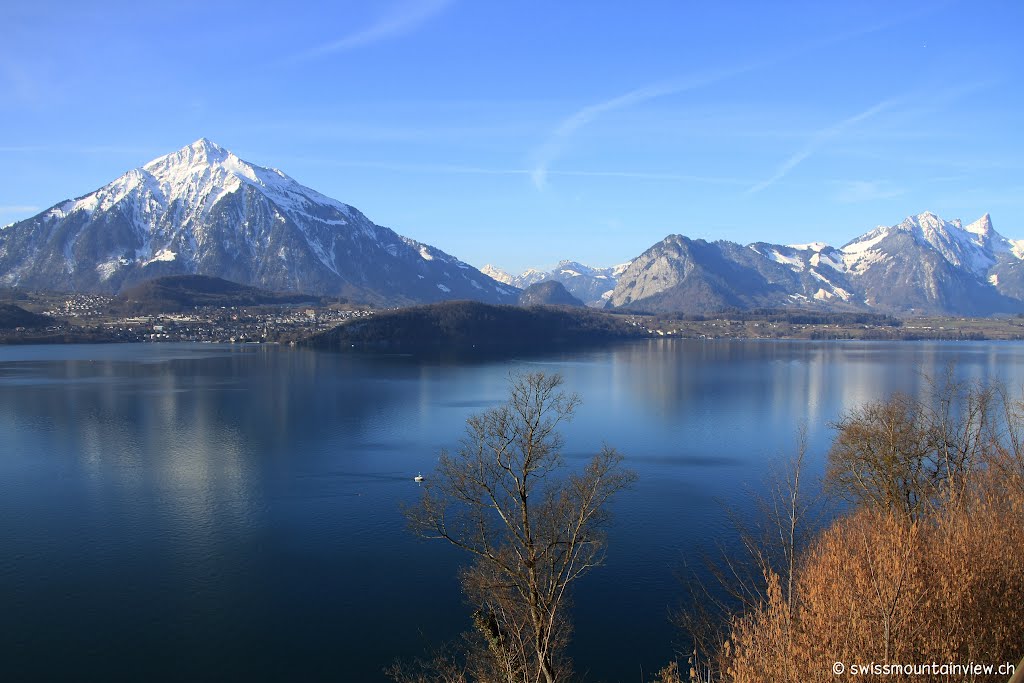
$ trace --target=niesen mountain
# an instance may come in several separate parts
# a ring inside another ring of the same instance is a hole
[[[484,266],[481,271],[499,282],[517,287],[524,290],[532,285],[547,281],[556,281],[561,283],[570,294],[592,307],[604,307],[612,293],[622,272],[628,267],[630,263],[604,268],[596,268],[569,260],[562,260],[556,267],[549,271],[529,269],[520,274],[514,276],[490,264]]]
[[[492,303],[515,303],[519,290],[495,281],[455,257],[377,225],[354,208],[301,185],[278,170],[252,165],[207,139],[201,140],[127,173],[91,194],[58,204],[32,218],[0,228],[0,284],[28,289],[113,293],[140,281],[167,275],[208,275],[267,290],[348,296],[375,302],[418,303],[455,299],[472,299]]]
[[[634,259],[620,276],[607,306],[659,313],[707,313],[731,308],[774,307],[817,307],[840,310],[872,309],[899,314],[985,315],[1024,312],[1024,240],[1010,240],[995,232],[988,214],[964,227],[959,220],[946,221],[927,211],[893,226],[881,226],[837,249],[823,243],[780,245],[759,242],[744,246],[733,242],[696,240],[672,234]]]

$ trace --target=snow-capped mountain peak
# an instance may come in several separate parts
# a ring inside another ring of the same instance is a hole
[[[996,261],[992,248],[991,239],[995,234],[988,220],[988,230],[969,231],[963,228],[960,221],[951,222],[945,221],[930,213],[917,216],[917,233],[929,244],[939,251],[948,262],[955,266],[964,268],[979,276],[983,276]],[[980,228],[984,218],[971,224]]]
[[[496,281],[505,284],[512,284],[513,276],[506,271],[491,264],[485,264],[479,271]]]
[[[881,226],[859,237],[842,247],[843,260],[847,270],[854,273],[862,273],[872,265],[892,258],[891,249],[886,249],[884,242],[889,238],[904,233],[913,239],[934,249],[949,263],[958,268],[962,268],[979,277],[985,274],[996,262],[996,254],[1012,249],[1012,243],[995,232],[988,214],[963,227],[961,220],[946,221],[931,212],[925,212],[914,216],[910,216],[895,226]]]
[[[255,167],[244,162],[235,155],[219,145],[205,138],[200,139],[178,150],[161,156],[145,164],[141,169],[162,183],[178,185],[197,175],[201,175],[212,167],[223,167],[227,171],[246,176],[254,180],[256,176]]]
[[[181,149],[153,160],[142,167],[141,172],[151,177],[154,182],[156,192],[166,201],[184,200],[192,204],[200,203],[212,206],[226,194],[237,191],[245,184],[251,185],[260,191],[272,197],[283,210],[314,216],[318,213],[311,204],[328,206],[348,214],[351,207],[301,185],[280,170],[255,165],[241,159],[233,153],[206,138],[202,138]]]
[[[223,147],[204,137],[176,151],[164,155],[145,164],[143,168],[151,171],[159,167],[209,165],[223,162],[234,155]]]
[[[990,236],[994,231],[992,225],[990,213],[985,213],[982,217],[964,227],[963,230],[981,236]]]
[[[14,224],[0,233],[0,283],[64,290],[112,292],[140,279],[180,273],[211,275],[272,290],[330,294],[347,293],[385,300],[423,301],[462,298],[499,302],[514,301],[517,293],[444,252],[378,226],[350,206],[305,187],[279,170],[252,164],[204,137],[128,172],[93,193],[60,204],[28,220]]]

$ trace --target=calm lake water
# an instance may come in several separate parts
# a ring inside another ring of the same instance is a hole
[[[639,681],[670,659],[676,635],[666,616],[682,595],[675,573],[704,548],[732,538],[723,510],[747,511],[771,460],[792,450],[799,423],[807,421],[813,470],[820,473],[831,434],[827,424],[848,409],[896,390],[925,392],[923,373],[939,376],[951,362],[960,376],[1024,384],[1024,345],[1003,343],[714,342],[651,341],[591,352],[498,362],[425,362],[404,358],[371,358],[275,347],[190,345],[0,347],[0,680],[383,680],[381,669],[398,656],[409,657],[455,637],[470,624],[455,578],[462,555],[441,543],[419,541],[406,530],[399,506],[417,501],[416,472],[430,473],[440,449],[457,445],[466,417],[503,401],[510,370],[558,371],[585,402],[565,431],[567,462],[578,466],[605,442],[623,451],[640,482],[617,501],[607,563],[579,583],[574,602],[576,667],[594,681]]]

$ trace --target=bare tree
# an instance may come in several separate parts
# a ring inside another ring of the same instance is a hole
[[[999,384],[955,381],[951,367],[941,382],[926,376],[931,392],[926,400],[897,393],[886,400],[866,404],[847,413],[832,426],[838,431],[829,454],[829,466],[826,481],[832,491],[855,504],[891,511],[912,520],[920,519],[926,513],[952,498],[962,496],[968,481],[990,453],[1019,443],[1013,402]]]
[[[622,456],[605,446],[582,471],[565,473],[559,425],[571,419],[581,399],[560,389],[564,380],[558,374],[512,374],[508,402],[467,419],[466,433],[456,453],[442,453],[436,473],[428,479],[421,504],[408,513],[414,526],[423,537],[443,539],[473,555],[474,563],[462,572],[462,587],[476,608],[475,625],[485,644],[486,656],[475,658],[476,679],[553,683],[566,678],[571,668],[564,654],[571,626],[567,613],[569,588],[578,578],[603,561],[609,500],[635,480],[635,474],[622,468]]]
[[[925,378],[932,388],[932,401],[920,403],[920,411],[928,422],[936,452],[935,461],[939,469],[937,479],[941,484],[944,493],[954,497],[962,494],[971,473],[978,467],[983,455],[1003,441],[999,420],[1000,399],[1007,394],[1000,383],[963,382],[955,380],[954,367],[950,365],[941,383],[929,377]],[[1014,428],[1010,421],[1006,426]]]
[[[397,683],[470,683],[469,665],[461,662],[454,647],[450,644],[432,652],[428,658],[418,658],[410,662],[404,661],[397,661],[384,669],[384,674]]]
[[[852,410],[832,426],[838,431],[828,455],[829,461],[826,482],[832,490],[851,502],[900,514],[910,519],[918,519],[937,492],[944,473],[938,454],[936,434],[918,402],[908,395],[898,393],[884,401],[869,403]]]
[[[761,503],[762,515],[767,521],[767,533],[775,538],[767,541],[764,545],[775,550],[768,552],[776,557],[761,567],[763,573],[774,571],[780,574],[783,585],[784,597],[789,609],[793,610],[794,586],[798,555],[806,546],[812,532],[818,531],[820,496],[806,481],[802,481],[806,465],[807,447],[807,424],[801,424],[797,432],[797,449],[795,454],[781,463],[781,467],[775,470],[769,479],[769,496]]]
[[[1015,398],[1003,384],[996,387],[996,398],[998,418],[1004,426],[1004,433],[996,440],[986,458],[987,465],[995,469],[1009,486],[1015,486],[1019,491],[1024,492],[1024,401],[1019,397],[1024,396],[1024,389]]]
[[[807,426],[803,424],[797,429],[795,452],[777,459],[771,466],[764,494],[753,493],[759,514],[752,523],[735,514],[728,513],[738,538],[738,548],[732,550],[720,545],[717,555],[704,556],[705,572],[713,578],[710,584],[696,572],[682,578],[688,594],[687,606],[673,614],[673,620],[686,634],[694,649],[689,655],[689,680],[710,680],[722,677],[721,664],[728,641],[726,626],[739,615],[756,612],[769,600],[773,585],[782,597],[787,611],[795,609],[795,585],[799,558],[819,529],[825,514],[819,484],[807,481]],[[788,670],[778,671],[778,680],[793,680]],[[787,620],[785,627],[787,634],[790,626]]]

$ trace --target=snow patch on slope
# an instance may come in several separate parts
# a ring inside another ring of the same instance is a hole
[[[869,250],[884,239],[889,236],[890,228],[881,226],[841,248],[842,253],[851,255],[856,254],[860,254]]]
[[[810,250],[814,252],[820,252],[830,246],[827,243],[819,241],[803,244],[797,244],[785,245],[791,248],[800,251]]]
[[[177,257],[177,253],[165,248],[158,251],[149,259],[144,262],[145,265],[159,261],[174,261]]]
[[[1018,240],[1007,239],[1006,241],[1010,247],[1011,253],[1019,259],[1024,260],[1024,239]]]
[[[611,267],[611,275],[616,278],[620,277],[632,264],[632,260],[628,262],[622,263]]]
[[[96,265],[96,268],[101,280],[105,281],[109,279],[121,266],[126,264],[125,259],[114,258]]]
[[[824,292],[824,296],[819,296],[817,292],[813,297],[819,300],[823,298],[831,299],[834,295],[845,301],[849,301],[851,297],[851,293],[842,288],[835,285],[820,273],[812,269],[809,271],[811,275],[829,287],[828,291],[819,287],[818,293]]]
[[[803,271],[805,267],[803,260],[797,257],[785,255],[777,249],[770,249],[767,254],[764,255],[776,262],[787,266],[796,271]]]
[[[843,270],[856,274],[862,274],[873,265],[889,258],[881,251],[873,248],[890,235],[890,228],[882,226],[878,228],[849,243],[840,249],[842,256]]]

